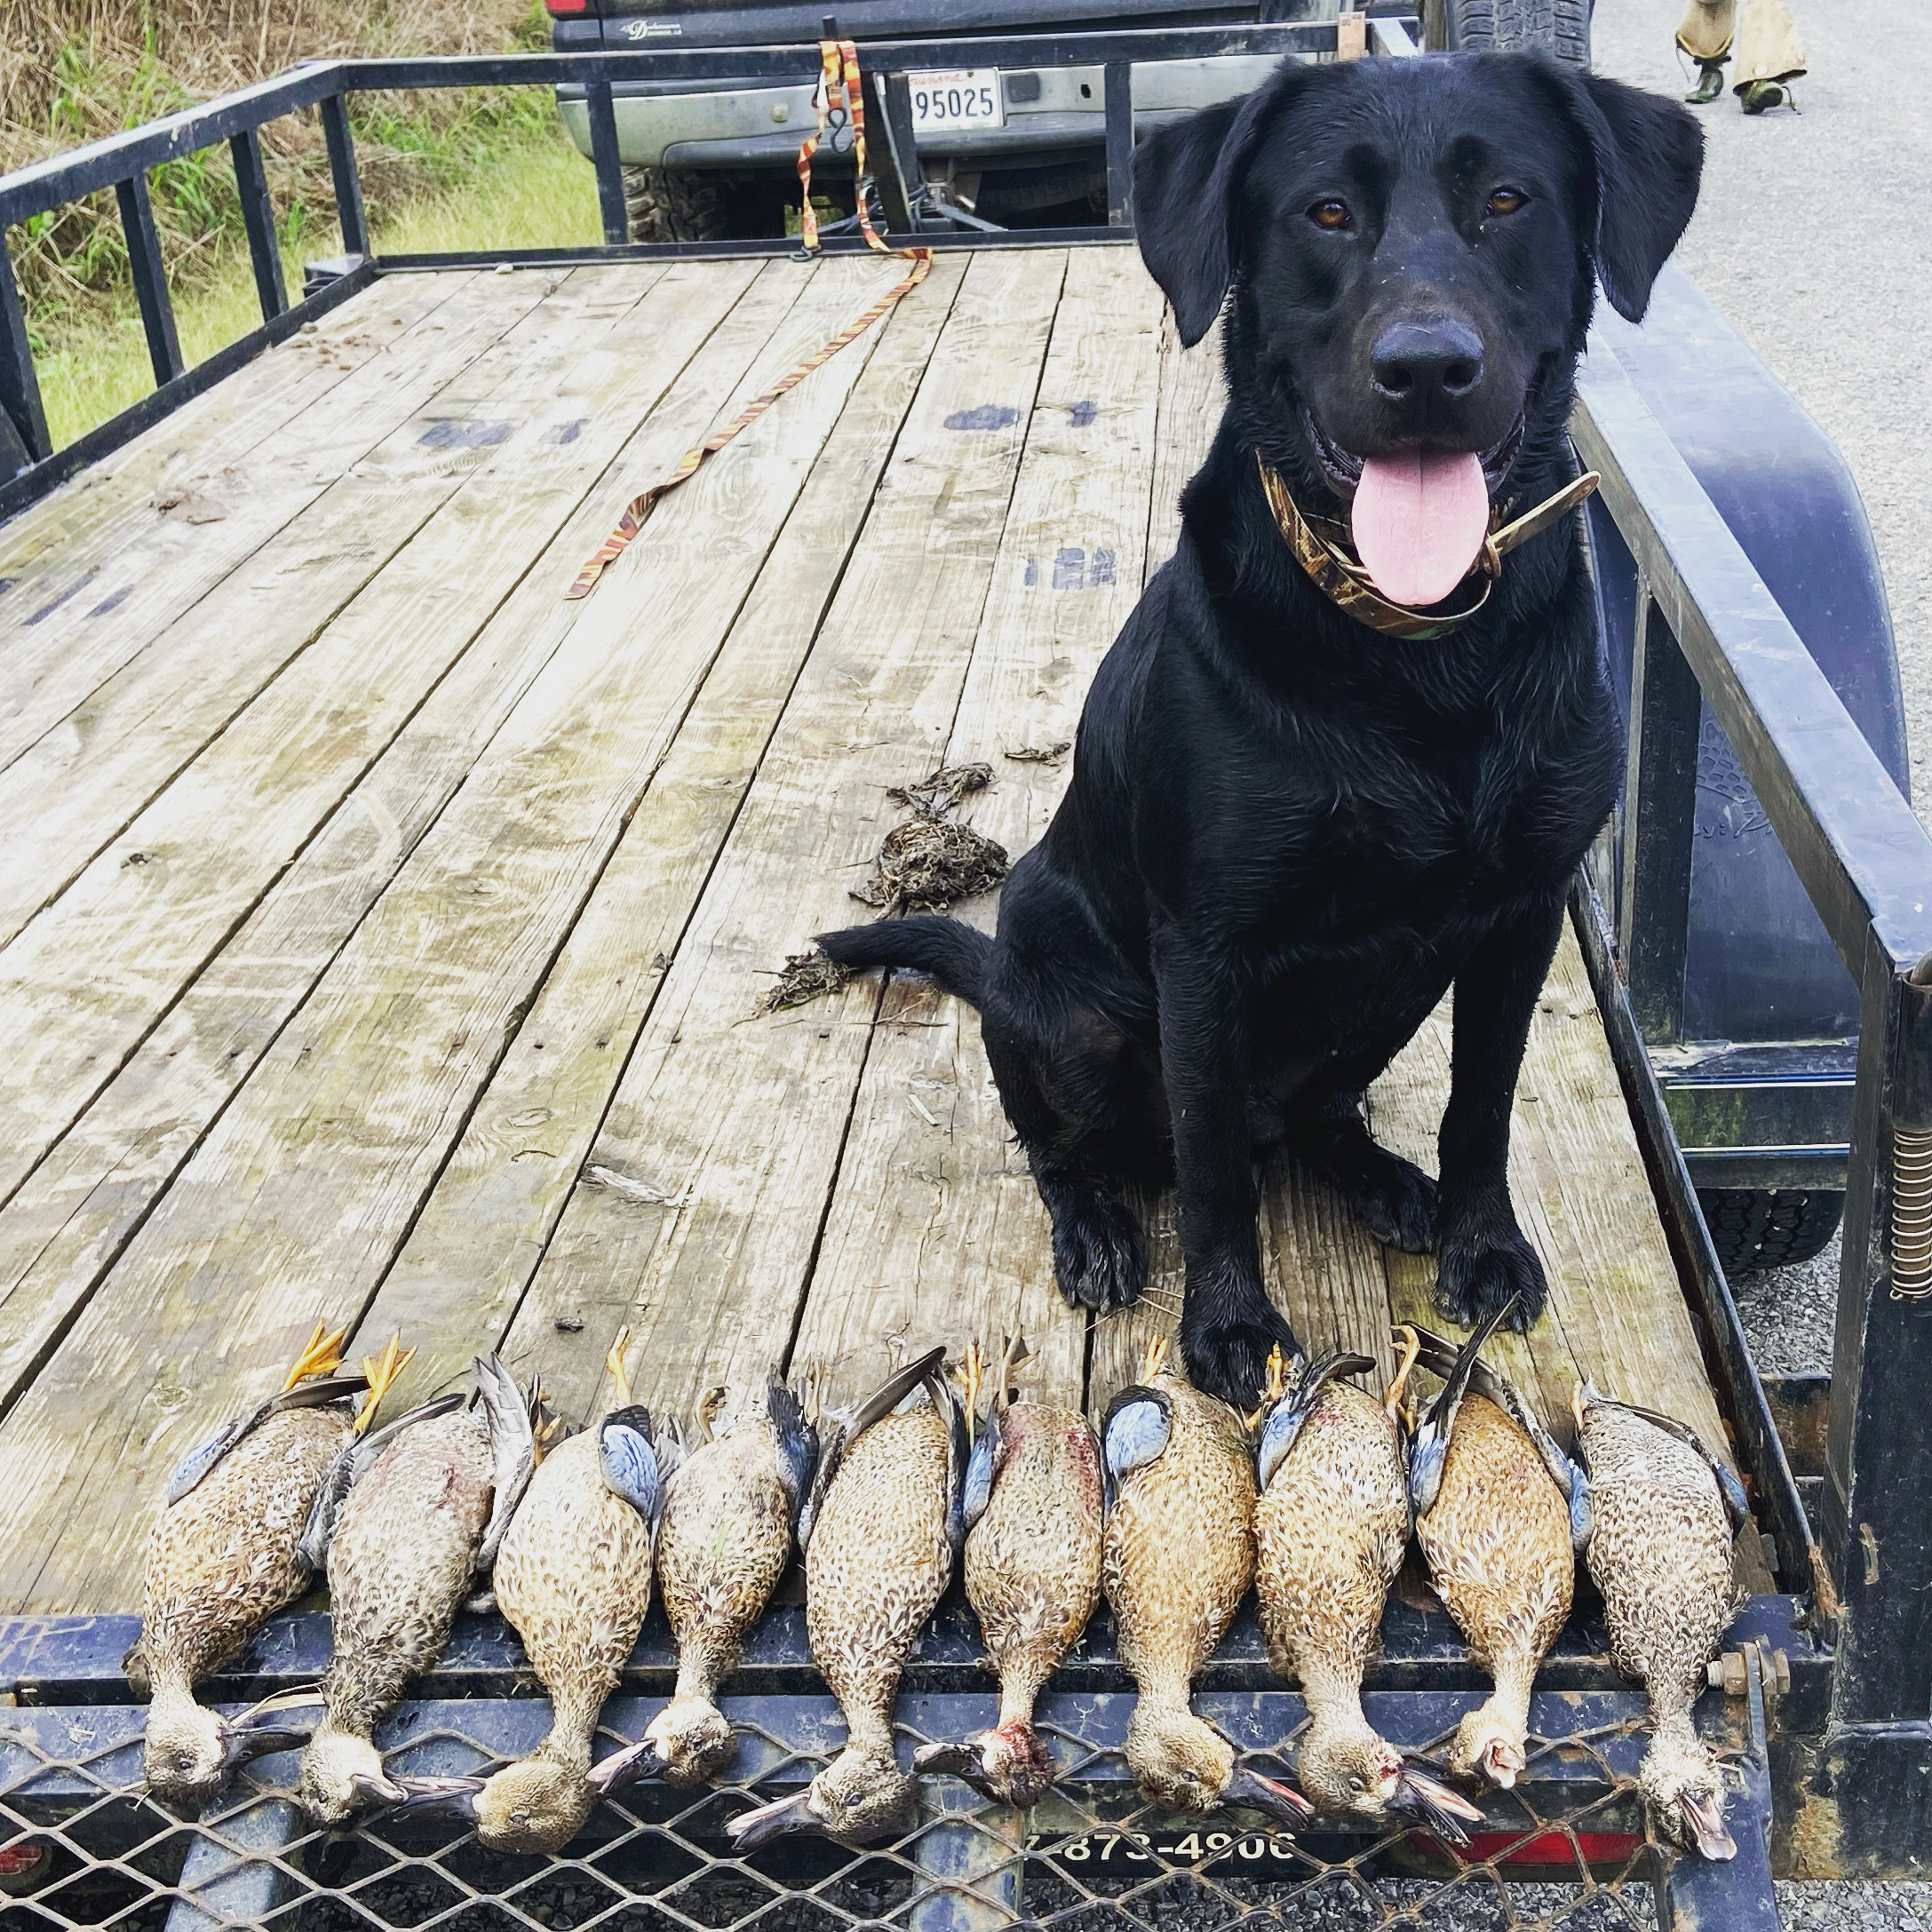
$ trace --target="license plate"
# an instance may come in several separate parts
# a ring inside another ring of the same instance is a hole
[[[1004,126],[1004,108],[999,71],[993,68],[910,73],[908,76],[915,134]]]

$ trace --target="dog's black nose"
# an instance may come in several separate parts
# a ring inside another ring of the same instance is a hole
[[[1371,370],[1375,388],[1383,398],[1408,405],[1424,404],[1438,397],[1457,399],[1475,387],[1483,374],[1483,341],[1467,324],[1450,319],[1424,322],[1399,322],[1389,325],[1376,340],[1371,354]]]

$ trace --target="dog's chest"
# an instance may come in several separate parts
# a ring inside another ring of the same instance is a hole
[[[1570,870],[1595,828],[1561,784],[1543,779],[1533,762],[1503,767],[1473,744],[1468,754],[1421,764],[1389,756],[1368,783],[1284,784],[1270,814],[1276,835],[1267,841],[1268,861],[1250,880],[1260,898],[1289,914],[1300,931],[1331,921],[1348,928],[1375,914],[1416,924],[1508,900]]]

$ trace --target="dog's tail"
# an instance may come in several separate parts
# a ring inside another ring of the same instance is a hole
[[[981,1006],[985,973],[993,943],[989,934],[950,917],[921,916],[900,919],[888,919],[816,935],[815,943],[833,959],[857,971],[883,966],[911,968],[930,975],[945,990],[975,1006]]]

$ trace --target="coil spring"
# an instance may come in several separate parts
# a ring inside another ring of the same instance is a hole
[[[1892,1164],[1891,1298],[1901,1300],[1919,1300],[1932,1295],[1932,1133],[1898,1128],[1894,1132]]]

